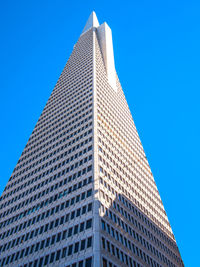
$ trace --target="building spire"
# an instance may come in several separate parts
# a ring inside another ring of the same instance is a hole
[[[98,27],[99,25],[99,23],[95,12],[93,10],[89,17],[87,22],[83,30],[82,34],[88,30],[89,29],[93,27]]]

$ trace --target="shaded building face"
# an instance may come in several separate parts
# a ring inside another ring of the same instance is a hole
[[[93,11],[47,103],[9,180],[0,200],[0,266],[63,266],[67,267],[114,266],[184,266],[149,166],[123,92],[115,68],[111,29],[105,22],[100,26]]]

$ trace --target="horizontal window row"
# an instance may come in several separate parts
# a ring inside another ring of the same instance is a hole
[[[52,176],[52,179],[48,178],[49,179],[44,180],[33,187],[30,187],[28,190],[21,193],[3,204],[2,204],[0,208],[7,207],[8,207],[8,205],[13,203],[27,195],[39,189],[43,186],[54,180]],[[91,150],[92,150],[92,146],[86,148],[73,156],[72,156],[64,161],[53,167],[53,171],[52,168],[46,171],[46,175],[47,175],[58,169],[78,158],[83,156],[85,154]],[[70,172],[71,171],[74,170],[79,167],[85,164],[91,160],[92,160],[92,155],[89,155],[89,156],[82,159],[78,162],[78,161],[68,167]],[[63,176],[67,173],[68,173],[67,169],[64,169],[57,175],[58,177]],[[15,192],[20,191],[20,192],[23,190],[22,189],[26,187],[26,183],[25,182],[24,184],[17,188]],[[4,213],[0,214],[0,218],[3,217],[9,213],[9,210],[8,208]],[[10,210],[16,210],[16,208],[12,207]],[[27,183],[29,185],[32,183]],[[67,182],[66,180],[65,185]],[[28,203],[27,201],[26,205]],[[49,165],[45,166],[46,167]]]
[[[144,234],[160,248],[163,249],[164,253],[168,253],[171,257],[177,261],[179,260],[176,254],[157,238],[148,230],[141,224],[132,216],[115,201],[114,201],[107,196],[104,192],[100,190],[100,195],[110,203],[112,203],[112,208],[119,212],[120,214],[120,218],[110,210],[109,210],[102,205],[101,206],[102,211],[107,213],[105,213],[113,222],[119,226],[125,231],[128,233],[144,246],[146,247],[146,241],[139,235],[128,225],[121,219],[123,217],[136,227],[140,231]],[[131,210],[138,218],[140,213],[135,207],[134,207],[131,205],[132,209]],[[156,249],[150,245],[150,249],[152,253],[159,257],[157,253],[159,252]],[[115,191],[115,195],[118,196],[119,201],[123,198],[125,202],[125,198],[120,196],[122,195],[116,193]],[[148,225],[149,220],[145,217],[142,215],[144,219],[144,222]]]
[[[3,252],[21,244],[22,243],[24,244],[25,242],[37,237],[38,236],[44,233],[48,233],[48,230],[53,230],[54,228],[58,228],[59,226],[64,224],[68,222],[69,220],[69,214],[67,214],[67,215],[50,222],[50,223],[41,226],[41,227],[26,233],[21,236],[6,243],[2,246],[0,246],[0,252]],[[69,228],[70,229],[66,229],[61,233],[60,231],[58,234],[48,238],[45,244],[47,244],[44,246],[48,247],[49,244],[53,245],[55,242],[59,242],[60,240],[64,240],[72,236],[87,230],[92,227],[92,219],[89,219],[89,220],[81,222],[81,223]]]
[[[125,107],[125,109],[121,104],[116,105],[112,105],[110,108],[110,104],[104,102],[111,98],[109,97],[103,97],[101,96],[111,92],[111,90],[107,90],[107,92],[104,91],[106,87],[99,86],[97,83],[97,97],[98,107],[101,111],[103,113],[107,115],[113,121],[117,124],[118,128],[120,128],[126,137],[127,141],[128,140],[129,144],[138,144],[138,148],[141,149],[141,145],[139,142],[139,140],[135,125],[134,124],[133,120],[126,102]],[[120,101],[120,97],[119,96],[115,97],[111,100],[111,103]],[[120,112],[118,108],[118,106],[119,105],[121,106],[121,111],[123,108],[124,112]],[[123,99],[126,101],[125,98]]]
[[[92,247],[92,237],[88,237],[87,239],[83,239],[80,241],[65,247],[62,249],[58,250],[40,258],[35,261],[33,266],[35,267],[44,266],[49,264],[53,264],[54,262],[58,261],[63,258],[74,255],[80,251],[82,251],[88,249]],[[39,250],[43,250],[45,248],[53,246],[57,242],[55,238],[53,244],[52,241],[52,237],[51,236],[51,240],[48,238],[39,242],[14,253],[0,260],[1,266],[5,266],[21,259],[23,259],[28,256],[29,256],[34,253],[38,253]]]
[[[80,173],[75,173],[73,176],[71,175],[67,178],[59,183],[57,183],[41,192],[40,192],[34,196],[33,196],[30,198],[23,201],[21,205],[18,209],[28,205],[46,195],[54,191],[59,190],[57,189],[63,186],[68,182],[66,181],[74,181],[75,179],[80,177],[79,174]],[[90,184],[92,181],[92,176],[89,177],[84,179],[74,184],[67,189],[65,189],[63,193],[59,194],[59,198],[63,196],[69,195],[71,193],[81,188],[82,189],[86,186]],[[40,208],[47,205],[53,201],[54,197],[52,196],[49,201],[42,202],[40,206]],[[83,169],[82,173],[85,172],[86,167],[85,169]]]
[[[59,127],[53,127],[48,131],[38,136],[37,135],[37,140],[35,137],[34,142],[35,142],[39,140],[43,141],[42,142],[47,140],[48,139],[54,137],[55,135],[57,139],[63,136],[68,134],[69,132],[69,130],[64,130],[68,128],[63,127],[59,129],[57,128]],[[92,105],[92,104],[89,105],[83,108],[76,113],[79,117],[75,119],[74,120],[75,115],[73,115],[67,119],[69,124],[69,120],[74,119],[73,122],[77,121],[86,116],[92,113],[92,109],[88,109],[93,106]],[[26,162],[22,163],[24,158],[22,156],[22,159],[19,159],[18,163],[15,169],[13,170],[15,171],[29,163],[31,161],[27,160]],[[83,113],[84,111],[86,113]],[[81,115],[82,112],[83,114]],[[29,140],[28,143],[29,145]],[[58,134],[58,138],[57,136]]]
[[[52,97],[56,97],[66,95],[73,94],[74,88],[78,80],[78,84],[83,81],[87,81],[91,79],[92,81],[92,73],[93,73],[92,69],[92,65],[88,64],[86,65],[89,67],[82,69],[84,68],[80,68],[81,66],[75,71],[73,73],[72,71],[68,72],[68,66],[69,68],[68,62],[57,82],[51,95]],[[82,85],[80,86],[85,87],[85,83],[81,84]],[[89,55],[88,60],[90,63],[90,57]]]
[[[153,191],[154,193],[158,192],[156,191],[157,189],[155,183],[152,179],[152,174],[149,172],[144,173],[144,168],[141,168],[140,165],[138,165],[136,160],[135,159],[136,155],[139,157],[136,158],[143,159],[144,162],[144,157],[140,158],[142,157],[139,155],[138,156],[136,150],[135,152],[135,156],[131,155],[131,153],[128,153],[127,149],[126,149],[120,145],[121,141],[119,142],[117,142],[117,138],[113,138],[112,134],[106,129],[105,128],[103,129],[104,133],[101,133],[103,132],[99,130],[98,133],[101,137],[100,139],[99,137],[99,142],[103,144],[106,149],[111,150],[111,152],[113,155],[113,157],[118,158],[120,155],[120,159],[121,157],[123,161],[127,162],[127,165],[136,171],[137,170],[136,167],[139,169],[140,173],[140,175],[149,186],[149,191]],[[102,139],[106,140],[109,145],[109,146],[104,143]],[[128,171],[134,176],[134,172],[131,170]],[[116,153],[114,152],[112,148],[114,144]],[[130,179],[130,177],[128,174],[128,178]],[[134,177],[137,179],[137,176]],[[141,178],[141,182],[142,184],[142,180]],[[99,126],[100,128],[100,123]],[[109,135],[109,139],[108,137]]]
[[[74,95],[73,93],[72,97],[67,97],[67,95],[64,96],[61,102],[64,102],[66,107],[68,106],[70,110],[70,105],[71,107],[72,103],[76,104],[78,102],[80,103],[82,99],[86,99],[86,96],[87,98],[90,93],[91,95],[91,88],[89,88],[89,83],[84,89],[80,87],[78,88],[77,86],[77,90],[74,90]],[[63,106],[61,105],[55,105],[57,103],[54,103],[54,106],[57,108],[54,110],[54,116],[47,116],[43,118],[42,115],[43,117],[44,112],[46,112],[44,108],[44,110],[38,121],[38,122],[35,128],[36,129],[44,127],[46,125],[48,125],[48,123],[54,121],[54,120],[59,118],[61,116],[55,116],[57,110],[61,108]],[[52,100],[51,96],[48,100],[47,104],[52,101]],[[50,110],[53,111],[53,108]],[[63,101],[64,99],[65,101],[65,102]],[[52,120],[49,120],[50,119]],[[34,132],[35,134],[35,131]]]
[[[44,157],[42,158],[48,159],[45,157],[49,157],[55,155],[63,150],[65,150],[65,151],[65,153],[60,154],[56,159],[59,157],[59,159],[65,156],[75,152],[76,150],[80,148],[80,144],[73,145],[73,147],[72,147],[67,150],[64,149],[68,148],[67,147],[72,145],[72,142],[76,143],[76,139],[75,137],[71,142],[69,146],[69,142],[66,144],[54,150],[50,153],[48,154]],[[29,178],[30,174],[29,173],[11,183],[9,181],[9,185],[6,188],[7,191],[10,188]],[[10,195],[12,191],[14,193],[21,187],[15,187],[15,189],[14,189],[1,197],[0,196],[0,201],[4,199]],[[39,153],[40,156],[46,153],[47,153],[53,149],[53,147],[49,147],[49,148]],[[92,133],[92,129],[88,129],[90,130],[86,131],[83,133],[84,137],[91,134]],[[38,178],[36,177],[34,178],[32,178],[32,180],[27,181],[27,184],[36,179]],[[90,142],[92,141],[92,137],[88,137],[88,142]],[[71,134],[76,135],[75,133],[79,131],[79,130],[77,131]],[[85,128],[85,126],[83,130],[82,128],[82,132]],[[21,186],[23,186],[22,184]],[[80,131],[81,133],[81,130]]]
[[[130,178],[130,180],[125,181],[125,179],[120,175],[120,171],[115,173],[120,180],[121,183],[112,177],[111,178],[110,174],[105,171],[105,167],[103,170],[101,167],[100,171],[102,172],[104,171],[105,172],[105,176],[117,186],[117,187],[128,195],[129,193],[125,188],[129,187],[129,192],[131,189],[131,194],[134,194],[141,198],[144,202],[152,203],[152,205],[148,204],[152,210],[154,208],[152,207],[153,203],[159,211],[160,213],[165,214],[164,210],[161,205],[160,200],[159,203],[156,201],[156,197],[151,196],[149,192],[148,193],[148,189],[145,185],[143,188],[140,186],[139,178],[136,179],[138,180],[136,183],[135,179]],[[112,164],[113,163],[109,163],[100,156],[99,157],[99,161],[100,161],[102,165],[111,170],[111,172],[113,171]],[[128,174],[127,173],[123,171],[123,173],[127,178],[128,176]],[[116,169],[121,170],[122,170],[121,167],[117,166]],[[103,185],[107,187],[107,183],[104,181]]]
[[[52,126],[54,127],[50,127],[50,126],[44,129],[40,132],[39,131],[38,136],[39,134],[43,135],[44,133],[44,135],[49,134],[53,132],[57,132],[57,134],[65,129],[69,128],[68,127],[68,122],[67,120],[65,125],[64,125],[60,123],[57,123],[59,124]],[[18,163],[20,163],[27,159],[34,154],[34,151],[30,152],[25,154],[27,155],[21,155],[20,159],[19,159]],[[88,100],[79,106],[81,106],[82,107],[86,105],[88,105],[88,106],[85,107],[88,109],[92,106],[91,99],[90,99]],[[89,106],[88,103],[89,103],[90,103]]]
[[[80,91],[81,89],[91,87],[92,83],[91,85],[92,80],[91,77],[86,77],[82,76],[82,78],[79,82],[78,80],[78,78],[74,84],[73,85],[73,80],[71,80],[70,84],[64,83],[62,82],[64,77],[63,78],[63,73],[62,73],[60,78],[57,83],[56,86],[53,91],[54,93],[54,90],[58,89],[58,87],[60,87],[61,82],[62,84],[62,88],[65,87],[65,89],[70,86],[75,93],[77,93],[76,96],[77,97],[73,97],[73,93],[72,92],[70,96],[68,93],[69,92],[64,91],[60,96],[54,97],[55,96],[51,94],[50,98],[49,98],[44,110],[46,112],[53,109],[57,106],[62,106],[64,103],[66,106],[66,100],[71,99],[71,101],[69,102],[75,102],[72,100],[73,98],[77,99],[78,97],[78,92],[80,96],[82,91]]]
[[[116,181],[115,184],[117,183],[118,188],[134,203],[143,210],[145,214],[149,214],[148,215],[157,225],[171,236],[172,235],[171,233],[166,226],[166,224],[169,225],[169,223],[166,218],[166,216],[164,216],[159,212],[158,212],[156,208],[152,207],[154,206],[147,201],[146,201],[142,194],[141,194],[134,190],[134,195],[133,192],[131,193],[124,188],[121,184]],[[107,168],[109,168],[111,173],[115,174],[118,178],[120,177],[119,172],[114,169],[111,165],[107,164]],[[100,173],[101,173],[105,175],[105,171],[101,166],[99,167]],[[135,195],[139,197],[141,201],[139,201],[133,196]],[[148,208],[153,212],[149,212],[147,208],[144,206],[148,206]],[[157,215],[160,219],[157,219],[156,216]],[[141,204],[141,202],[143,203],[145,204]]]
[[[60,106],[60,105],[55,108],[53,108],[49,111],[47,111],[44,107],[44,109],[38,121],[38,122],[42,121],[47,118],[48,119],[52,118],[50,117],[55,117],[57,118],[61,116],[65,113],[71,109],[72,109],[72,107],[69,102],[69,104],[64,106]],[[68,96],[70,100],[70,97],[77,94],[79,97],[81,93],[82,95],[83,96],[90,92],[93,89],[88,85],[86,86],[77,88],[73,90],[73,93],[69,94],[69,90],[68,93],[65,87],[65,92],[63,94],[64,97]],[[50,100],[52,97],[52,96],[48,99]],[[75,103],[74,107],[76,105]],[[55,115],[56,113],[56,117]]]
[[[76,124],[75,124],[71,122],[67,123],[69,122],[66,120],[62,120],[64,121],[61,121],[55,125],[50,125],[47,129],[51,128],[53,129],[52,127],[58,128],[62,126],[62,128],[64,127],[65,129],[71,126],[72,127],[68,130],[71,131],[76,128],[77,128],[83,124],[84,122],[84,120],[83,120],[80,122]],[[38,148],[34,150],[34,148],[32,147],[26,150],[26,148],[22,153],[21,158],[26,158],[33,153],[35,152],[33,151],[39,151],[50,144],[50,141],[46,143]],[[91,103],[92,99],[92,98],[88,100],[87,103]],[[52,143],[52,140],[51,141]]]
[[[81,127],[73,132],[71,133],[70,133],[73,130],[76,129],[76,124],[75,127],[72,127],[66,131],[66,132],[70,134],[65,137],[65,140],[69,140],[73,141],[72,137],[76,137],[74,136],[79,135],[74,139],[77,141],[81,139],[88,134],[89,134],[88,132],[80,133],[83,132],[85,129],[85,127]],[[45,151],[48,152],[49,148],[47,151],[45,150],[42,151],[41,149],[40,151],[38,150],[33,151],[25,157],[28,159],[30,155],[31,157],[31,158],[19,166],[23,166],[23,167],[33,161],[41,157],[45,152],[43,151]],[[64,131],[64,127],[58,130],[58,133],[62,131]],[[65,132],[64,132],[59,135],[61,137],[65,135]],[[40,159],[40,160],[44,160],[44,157]],[[46,155],[46,157],[49,157],[50,155]],[[36,152],[40,152],[36,154],[35,154]],[[52,153],[54,152],[51,152],[52,156],[53,155]]]
[[[136,232],[130,227],[126,224],[118,217],[114,214],[115,216],[113,217],[117,220],[116,221],[115,223],[122,228],[125,232],[129,234],[129,238],[133,239],[133,238],[139,243],[146,249],[156,256],[161,261],[163,261],[164,265],[166,262],[168,266],[172,266],[175,267],[175,265],[166,257],[162,254],[150,243],[146,240],[140,235]],[[109,224],[107,223],[103,220],[101,220],[102,230],[106,231],[108,234],[112,236],[115,240],[119,242],[128,249],[132,252],[136,253],[135,252],[134,244],[130,240],[125,237],[122,232],[119,232]],[[144,255],[144,257],[146,263],[146,258]],[[150,262],[147,263],[150,264]],[[121,226],[123,225],[124,227]]]
[[[31,170],[29,169],[35,168],[38,164],[41,170],[42,169],[43,169],[50,165],[51,165],[60,159],[60,157],[56,157],[51,159],[51,157],[49,157],[47,162],[44,164],[42,164],[42,161],[45,161],[45,159],[43,160],[41,159],[34,163],[28,166],[25,170],[26,171]],[[77,137],[75,141],[74,142],[74,143],[77,142],[82,140],[82,142],[79,143],[76,147],[76,149],[85,145],[92,140],[92,137],[87,139],[83,140],[83,136],[82,138]],[[70,158],[66,158],[65,161],[62,162],[62,165],[64,165],[68,163],[74,159],[71,156]],[[69,147],[72,144],[74,144],[72,143],[70,143]],[[66,153],[68,152],[65,152],[65,155],[67,155]]]
[[[70,113],[73,113],[73,109],[75,114],[76,110],[85,106],[85,110],[92,106],[91,104],[92,100],[91,97],[89,100],[88,97],[84,97],[81,101],[79,100],[75,103],[73,103],[67,106],[65,105],[62,108],[68,111],[70,111]],[[36,137],[37,138],[42,134],[46,134],[53,131],[58,128],[61,124],[60,121],[62,120],[58,120],[52,123],[53,124],[48,125],[42,129],[38,130],[40,131],[35,132],[35,128],[31,136],[31,140]],[[55,113],[58,108],[61,108],[61,106],[57,106],[57,109],[54,110]],[[69,118],[70,120],[72,116],[70,116]],[[66,108],[67,107],[67,110]]]
[[[67,123],[66,125],[61,127],[58,125],[56,125],[53,127],[48,128],[44,130],[40,133],[38,133],[34,139],[32,138],[30,139],[35,141],[39,140],[42,138],[49,136],[51,136],[50,138],[59,134],[60,133],[62,133],[62,136],[68,133],[70,131],[68,130],[64,130],[66,129],[73,124],[69,125],[68,126],[69,120],[72,120],[71,123],[73,122],[74,124],[75,118],[74,120],[75,114],[79,115],[84,112],[85,116],[86,116],[91,113],[92,103],[88,104],[89,103],[83,103],[83,104],[73,109],[76,111],[77,110],[79,111],[77,112],[68,118]],[[27,156],[23,156],[19,159],[18,163],[21,163],[28,158],[29,154],[25,155]],[[32,137],[32,135],[30,136]],[[89,105],[86,105],[87,104]]]
[[[39,123],[37,124],[33,132],[34,134],[39,130],[40,130],[45,127],[49,125],[52,126],[62,120],[60,119],[59,119],[55,121],[54,122],[52,118],[50,121],[40,124],[42,123]],[[92,93],[91,92],[89,93],[90,90],[88,90],[88,95],[84,96],[84,94],[71,101],[70,100],[70,105],[74,104],[78,102],[80,104],[84,101],[90,97],[92,97]],[[66,101],[67,97],[63,98],[61,102],[65,103],[66,106]],[[67,101],[68,103],[68,100]]]
[[[88,110],[85,109],[87,108],[82,108],[84,109],[77,111],[79,112],[74,112],[74,115],[72,112],[69,112],[69,114],[67,114],[60,118],[63,120],[67,120],[68,122],[69,128],[70,124],[69,126],[70,123],[73,124],[78,121],[82,119],[87,116],[87,115],[92,113],[92,109]],[[56,136],[57,132],[56,134],[57,131],[54,131],[50,134],[44,134],[43,138],[42,140],[42,136],[38,136],[37,139],[31,140],[33,141],[28,141],[27,146],[26,144],[26,149],[30,146],[36,143],[35,145],[36,145],[40,144],[53,137]],[[67,133],[67,131],[63,131],[61,136],[57,136],[57,139],[61,137]],[[38,142],[38,143],[35,142],[39,141]],[[72,116],[68,116],[70,115]]]
[[[26,230],[33,225],[40,223],[47,218],[51,219],[51,216],[54,216],[54,214],[59,214],[59,212],[61,212],[65,209],[70,208],[71,205],[74,205],[74,201],[67,200],[66,202],[62,202],[61,204],[46,211],[14,227],[8,230],[0,235],[0,239],[2,240],[5,238],[9,237],[10,240],[10,236],[26,229]],[[43,231],[47,231],[48,229],[52,229],[52,227],[57,227],[54,225],[60,225],[64,223],[64,222],[68,222],[83,215],[92,211],[92,203],[90,203],[87,205],[82,206],[82,208],[78,208],[57,219],[46,224],[44,225],[46,226],[42,226],[45,230]],[[11,241],[10,241],[4,245],[0,246],[0,251],[5,251],[3,250],[8,249],[13,246],[11,246]],[[39,227],[37,231],[42,233],[42,230],[39,230]],[[32,236],[32,231],[31,234]]]
[[[55,144],[52,146],[54,147],[66,142],[67,140],[71,139],[70,135],[66,137],[57,142],[56,143],[57,139],[55,138],[51,139],[51,140],[44,144],[45,145],[40,146],[40,149],[44,148],[47,144],[53,144],[51,143]],[[90,116],[86,118],[77,124],[79,124],[79,126],[84,124],[92,119],[92,116]],[[21,170],[15,174],[14,173],[13,177],[17,177],[18,176],[28,170],[26,169],[22,169],[24,170]],[[88,123],[86,128],[86,124],[84,128],[85,128],[85,129],[92,125],[92,122]],[[72,140],[70,141],[65,145],[67,146],[69,146],[74,143],[69,143],[73,141]],[[75,127],[75,126],[71,128],[73,129],[77,127]],[[39,143],[38,144],[39,146]]]
[[[135,219],[135,218],[128,213],[118,204],[114,201],[111,200],[113,208],[118,212],[120,212],[122,216],[123,216],[129,221],[135,225],[135,227],[139,227],[140,232],[141,231],[149,238],[158,246],[161,248],[170,255],[174,257],[176,257],[174,253],[166,246],[157,238],[153,235],[151,234],[149,230],[148,230],[136,220]],[[106,201],[110,202],[110,200],[107,194],[106,194],[102,191],[101,190],[101,194],[104,199],[106,199]],[[113,188],[110,187],[110,191],[113,189],[112,192],[114,195],[118,195],[117,194]],[[112,218],[112,213],[113,212],[109,211],[109,214]],[[134,210],[137,214],[137,210],[135,209]],[[145,220],[149,221],[148,219]],[[133,210],[132,211],[133,213]]]
[[[49,198],[48,198],[40,203],[16,215],[15,216],[8,219],[3,222],[0,223],[0,228],[2,228],[15,222],[31,214],[32,213],[37,211],[47,205],[52,203],[65,196],[66,196],[66,190],[62,191]],[[70,204],[73,205],[74,205],[75,201],[79,201],[91,196],[92,194],[92,189],[90,189],[86,192],[83,192],[70,200]]]
[[[144,160],[145,155],[142,147],[139,141],[138,135],[136,130],[133,126],[131,133],[129,130],[131,123],[134,126],[132,118],[129,123],[129,127],[123,126],[124,123],[127,117],[125,115],[121,121],[119,118],[115,119],[113,118],[113,114],[112,112],[108,112],[108,110],[106,107],[111,106],[109,105],[102,106],[102,97],[100,100],[98,96],[97,100],[98,102],[98,107],[97,111],[98,113],[106,123],[111,124],[112,124],[112,128],[114,131],[117,130],[118,138],[122,140],[125,146],[127,145],[132,148],[131,149],[132,153],[131,154],[134,152],[135,156],[137,155],[141,160],[142,164],[149,173],[149,169],[148,162]],[[110,134],[109,136],[112,140],[113,138]],[[131,156],[130,154],[129,157]]]
[[[46,179],[44,178],[49,172],[48,170],[39,175],[29,180],[17,187],[17,186],[14,187],[16,188],[6,194],[3,199],[5,199],[12,195],[13,194],[19,191],[21,192],[22,190],[28,186],[31,188],[24,192],[23,192],[9,200],[4,202],[5,203],[1,204],[0,208],[2,208],[9,205],[10,204],[19,199],[30,192],[34,191],[39,188],[64,175],[65,173],[65,171],[59,172],[52,177]],[[69,160],[70,161],[77,159],[77,158],[82,156],[88,152],[92,149],[90,145],[89,147],[87,147],[70,157]],[[77,146],[75,146],[71,149],[70,149],[64,153],[60,154],[56,159],[55,161],[59,160],[68,155],[75,152],[77,150]],[[30,187],[30,185],[41,179],[42,178],[43,178],[41,183],[39,183],[33,187]],[[92,137],[91,137],[87,140],[90,142],[92,141]]]
[[[121,172],[122,172],[124,176],[125,174],[128,179],[124,179],[120,174],[120,180],[128,187],[130,187],[130,183],[132,184],[145,194],[147,192],[154,196],[154,199],[156,199],[156,202],[162,204],[161,200],[160,199],[155,192],[150,185],[148,187],[147,184],[139,179],[135,173],[138,167],[139,166],[135,167],[137,164],[135,160],[134,165],[126,158],[125,160],[119,157],[119,154],[114,153],[103,141],[101,141],[103,146],[105,146],[109,153],[106,153],[99,145],[99,151]],[[106,165],[106,161],[105,161],[104,157],[99,156],[99,160],[104,162],[103,163]],[[125,168],[127,171],[126,173],[124,170]],[[143,186],[138,186],[141,184]],[[109,155],[110,153],[111,155],[111,156]],[[131,175],[131,176],[129,175],[130,173]],[[137,184],[136,182],[137,179]],[[132,171],[131,169],[132,167]],[[134,180],[133,178],[134,176]]]
[[[148,238],[166,253],[176,260],[178,261],[177,257],[171,249],[170,249],[156,237],[148,230],[138,221],[132,216],[124,209],[118,204],[114,201],[113,204],[113,208],[123,216],[136,227],[140,231],[144,234],[145,234],[147,238]],[[145,217],[147,225],[150,227],[150,223],[148,219]],[[133,209],[135,210],[135,215],[138,215],[137,209]],[[109,212],[109,217],[112,218],[112,213]],[[158,227],[153,226],[156,228]],[[141,241],[141,236],[140,239]],[[127,232],[127,229],[126,230]]]
[[[133,258],[129,256],[115,245],[108,240],[106,240],[103,236],[102,239],[102,248],[115,257],[120,261],[127,266],[133,267],[134,266],[141,267],[145,265],[141,265],[135,261],[135,257]],[[144,260],[145,263],[148,263],[148,266],[162,267],[161,265],[156,262],[150,257],[140,249],[132,243],[133,247],[133,251],[135,255],[137,255],[139,258]],[[147,259],[146,262],[144,259]]]
[[[135,206],[126,198],[123,195],[119,194],[118,193],[117,197],[120,202],[131,211],[143,222],[152,230],[163,239],[165,244],[167,243],[168,244],[172,247],[177,251],[178,251],[178,248],[175,242],[170,239],[169,238],[165,233],[161,230],[151,221],[146,217],[148,216],[144,216],[140,210]]]
[[[108,161],[99,156],[100,161],[109,169],[123,182],[123,186],[119,184],[118,186],[122,187],[122,191],[126,193],[127,197],[130,193],[124,188],[125,186],[129,188],[129,190],[131,190],[131,195],[133,193],[139,197],[151,210],[161,218],[165,223],[169,224],[166,218],[164,209],[163,209],[161,201],[155,201],[159,199],[158,197],[158,193],[156,192],[155,194],[149,190],[149,186],[148,188],[145,183],[143,183],[143,187],[138,185],[142,183],[140,178],[138,178],[136,174],[127,167],[121,168],[117,163],[115,166],[115,170],[112,166],[112,164],[116,164],[115,163],[111,157],[109,157],[110,162],[108,164]],[[124,180],[120,174],[121,173],[127,177],[129,181],[129,184],[126,180],[126,182],[122,181]],[[153,203],[156,207],[155,209],[150,203]],[[134,179],[130,177],[130,175],[126,172],[128,171]],[[133,180],[137,180],[137,184],[135,181]],[[139,190],[135,190],[136,187]],[[148,200],[144,199],[148,197]],[[135,171],[137,170],[134,167]],[[145,195],[145,197],[142,196]],[[130,185],[132,184],[133,186]],[[151,196],[150,193],[151,192]]]
[[[55,97],[66,97],[66,96],[70,97],[72,96],[74,92],[79,92],[79,95],[82,91],[83,88],[85,91],[92,86],[89,84],[88,83],[88,79],[91,79],[92,75],[92,69],[90,68],[88,69],[81,70],[81,77],[79,74],[79,72],[78,72],[74,75],[71,77],[66,78],[66,74],[62,73],[51,95],[51,99],[53,99]],[[45,106],[43,113],[47,116],[53,112],[55,112],[55,110],[56,109],[52,108],[50,110],[46,107]],[[84,83],[81,82],[85,80],[87,79],[87,85]],[[76,87],[77,85],[78,83],[78,87]]]
[[[68,62],[60,76],[53,91],[51,95],[52,99],[66,95],[72,95],[74,90],[76,89],[76,85],[78,84],[78,87],[85,87],[86,82],[88,85],[88,81],[92,81],[92,60],[91,55],[87,55],[87,61],[85,61],[86,57],[82,58],[82,62],[84,59],[84,63],[88,62],[86,66],[85,64],[83,69],[82,67],[82,63],[79,62],[81,61],[77,61],[78,64],[74,64],[70,66],[70,62],[68,60]],[[81,59],[79,55],[79,60]],[[73,68],[76,67],[75,69]],[[69,70],[70,67],[70,72]],[[71,70],[73,69],[74,71]]]

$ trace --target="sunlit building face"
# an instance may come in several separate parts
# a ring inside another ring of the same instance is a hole
[[[170,225],[128,106],[115,69],[114,55],[111,30],[106,23],[100,25],[93,11],[78,41],[75,45],[71,55],[37,123],[0,199],[0,266],[21,266],[25,267],[52,266],[75,267],[115,267],[128,266],[132,267],[147,266],[184,266]]]

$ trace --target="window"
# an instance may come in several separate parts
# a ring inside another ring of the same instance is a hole
[[[87,191],[87,197],[90,197],[92,194],[92,189],[91,189]]]
[[[39,247],[39,243],[40,245],[39,241],[36,245],[35,250],[35,252],[38,251]]]
[[[61,233],[58,233],[57,236],[56,242],[59,242],[61,238]]]
[[[20,258],[22,258],[24,253],[24,249],[23,249],[20,254]]]
[[[79,217],[80,215],[80,210],[82,209],[78,208],[80,209],[77,209],[76,217]]]
[[[67,230],[64,230],[62,235],[62,239],[63,241],[66,237],[66,234]]]
[[[84,250],[85,248],[85,239],[81,241],[81,246],[80,250]]]
[[[45,256],[44,265],[46,265],[48,264],[49,255],[47,255]]]
[[[60,220],[60,225],[63,224],[64,220],[64,216],[62,216]]]
[[[69,228],[68,232],[68,236],[69,238],[72,234],[72,228],[73,227]]]
[[[103,260],[103,267],[107,267],[107,261],[104,257]]]
[[[42,234],[44,226],[43,225],[40,229],[39,235],[40,234]]]
[[[89,203],[88,206],[88,212],[92,210],[92,203]]]
[[[27,256],[29,251],[29,247],[26,248],[25,256]]]
[[[80,201],[80,195],[77,195],[76,198],[76,203]]]
[[[84,223],[83,221],[80,225],[80,231],[81,233],[84,229]]]
[[[86,221],[86,229],[88,229],[92,227],[92,219],[90,219]]]
[[[102,230],[105,230],[105,223],[102,219],[101,221],[102,225]]]
[[[45,233],[48,229],[49,224],[46,224],[45,227],[44,231]]]
[[[71,205],[73,205],[75,201],[75,198],[72,198],[71,201]]]
[[[50,238],[51,237],[47,238],[45,247],[48,247],[50,242]]]
[[[69,200],[67,200],[65,204],[65,208],[69,207]]]
[[[79,249],[79,242],[76,242],[74,248],[74,253],[77,253]]]
[[[57,236],[53,235],[51,240],[51,244],[52,246],[55,242],[55,237]]]
[[[78,267],[83,267],[83,261],[80,261],[78,265]]]
[[[37,236],[39,229],[38,227],[35,231],[35,236]]]
[[[44,241],[43,239],[40,246],[40,250],[44,248],[45,239]]]
[[[71,216],[71,220],[74,219],[75,215],[75,211],[72,211]]]
[[[60,256],[61,250],[58,250],[56,254],[56,260],[57,262],[60,258]]]
[[[74,235],[78,233],[78,225],[75,225],[74,230]]]
[[[51,253],[50,259],[50,263],[52,263],[54,261],[55,253],[53,253],[55,252]]]
[[[39,266],[42,266],[43,261],[43,257],[41,258],[40,258],[39,262]]]
[[[38,262],[37,258],[34,262],[34,265],[32,266],[36,267]]]
[[[116,252],[118,259],[120,258],[119,255],[119,250],[120,249],[116,248]]]
[[[107,249],[109,253],[110,251],[110,243],[111,242],[107,241]]]
[[[65,247],[66,248],[63,248],[62,253],[62,257],[63,259],[66,255],[67,247]]]
[[[72,251],[73,245],[70,245],[68,251],[68,256],[72,254]]]
[[[91,267],[92,265],[92,257],[91,257],[87,259],[86,258],[85,267]]]
[[[31,247],[30,254],[34,253],[33,252],[35,244],[34,246],[34,243]]]
[[[87,241],[87,248],[91,247],[92,245],[92,237],[89,237]]]
[[[112,254],[115,255],[115,249],[114,245],[111,245],[112,250]]]
[[[86,206],[83,206],[82,210],[82,214],[85,214],[86,212]]]
[[[105,240],[102,236],[102,246],[105,250]]]
[[[65,222],[68,222],[69,218],[69,214],[66,214],[65,218]]]
[[[55,224],[54,228],[55,227],[57,227],[59,222],[59,219],[56,219]]]

